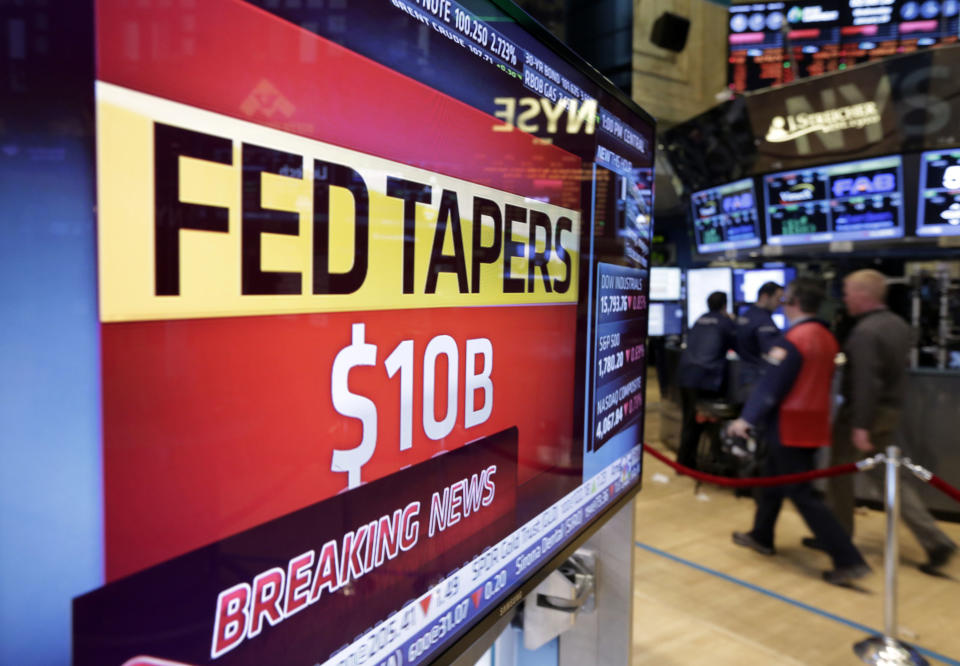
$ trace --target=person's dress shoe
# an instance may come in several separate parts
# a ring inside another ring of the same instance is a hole
[[[775,550],[773,547],[764,545],[758,541],[749,533],[733,532],[732,539],[735,544],[749,548],[763,555],[771,556],[775,554]]]
[[[930,575],[941,575],[941,570],[950,560],[955,555],[957,548],[953,546],[940,546],[928,552],[928,562],[918,566],[921,571]]]
[[[808,548],[823,551],[827,551],[826,545],[819,540],[815,537],[803,537],[801,542],[803,546]]]
[[[838,567],[835,569],[823,572],[822,576],[825,581],[834,585],[843,586],[849,585],[852,581],[866,576],[873,571],[866,563]]]

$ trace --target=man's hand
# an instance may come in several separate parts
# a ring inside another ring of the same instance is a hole
[[[745,439],[749,439],[749,431],[753,426],[742,418],[739,418],[732,422],[731,422],[727,428],[727,435],[736,436]]]
[[[862,428],[852,428],[852,437],[853,445],[860,451],[866,453],[872,452],[876,449],[870,441],[869,430]]]

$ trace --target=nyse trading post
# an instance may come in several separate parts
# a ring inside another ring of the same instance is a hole
[[[691,200],[697,249],[701,253],[756,247],[760,245],[759,218],[754,185],[752,178],[691,194]]]
[[[928,151],[921,156],[917,236],[927,236],[960,235],[960,150]]]
[[[772,244],[794,244],[895,238],[903,235],[901,157],[893,156],[770,175],[764,178],[767,219],[768,242]]]

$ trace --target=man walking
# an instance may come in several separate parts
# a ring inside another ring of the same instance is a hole
[[[791,325],[784,337],[767,355],[768,367],[746,404],[741,417],[728,426],[730,434],[745,437],[754,425],[765,425],[768,447],[764,473],[769,476],[807,472],[814,469],[817,448],[830,445],[830,390],[838,344],[823,322],[815,318],[826,293],[818,280],[801,277],[789,284],[784,301],[784,312]],[[774,555],[774,529],[784,498],[791,499],[806,523],[831,556],[834,568],[823,573],[824,581],[841,586],[872,572],[836,518],[814,492],[810,482],[763,488],[758,496],[753,529],[749,533],[733,532],[733,542],[766,555]]]
[[[853,272],[844,279],[844,300],[848,313],[858,319],[844,345],[846,361],[841,389],[843,401],[836,418],[833,434],[833,465],[851,462],[895,444],[900,424],[906,389],[908,356],[911,343],[911,330],[906,322],[886,307],[886,280],[878,271],[867,269]],[[915,488],[908,482],[901,485],[901,514],[905,522],[927,553],[928,562],[919,567],[926,573],[937,573],[955,554],[958,546],[939,529]],[[848,534],[854,533],[854,487],[853,476],[831,478],[828,487],[828,497],[838,519]],[[883,493],[884,477],[882,467],[865,473],[869,483]],[[804,545],[818,547],[816,539],[804,539]]]
[[[739,402],[745,402],[755,384],[759,381],[766,364],[764,357],[779,339],[782,334],[771,316],[780,306],[783,294],[783,287],[771,281],[763,284],[758,291],[756,303],[751,305],[737,318],[736,341],[736,350],[740,358],[740,373],[737,393]]]

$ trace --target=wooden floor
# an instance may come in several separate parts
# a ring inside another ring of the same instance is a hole
[[[819,666],[862,663],[851,650],[854,643],[883,628],[883,560],[884,520],[881,512],[858,509],[855,541],[874,570],[854,591],[829,585],[820,580],[820,572],[830,566],[827,555],[801,547],[800,540],[809,533],[793,506],[786,503],[777,526],[776,557],[765,557],[731,543],[731,531],[750,529],[755,505],[751,499],[734,497],[732,491],[704,485],[696,496],[692,479],[681,477],[650,456],[644,456],[643,488],[637,498],[634,603],[634,665],[667,666],[708,663],[712,666],[798,664]],[[922,649],[930,664],[960,664],[960,557],[949,563],[946,578],[933,578],[918,571],[915,565],[925,560],[924,553],[905,527],[900,533],[899,608],[900,637]],[[659,449],[657,385],[648,388],[647,441]],[[943,529],[960,543],[960,523],[942,523]]]

